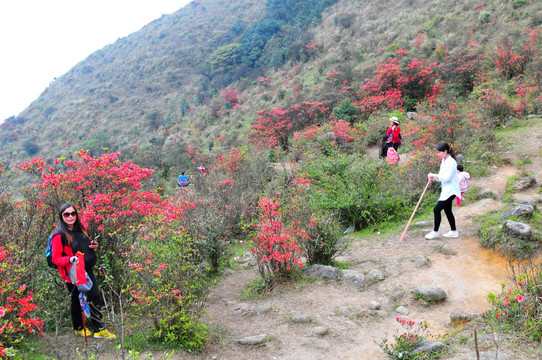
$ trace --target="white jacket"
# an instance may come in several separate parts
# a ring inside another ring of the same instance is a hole
[[[438,174],[438,179],[441,183],[441,193],[438,201],[443,201],[449,199],[453,194],[460,198],[461,194],[459,185],[459,181],[457,173],[457,164],[455,160],[452,156],[448,156],[448,158],[442,160],[439,173]]]

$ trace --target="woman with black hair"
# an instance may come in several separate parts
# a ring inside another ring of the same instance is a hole
[[[455,159],[455,153],[449,144],[445,142],[440,142],[436,148],[439,159],[441,159],[441,166],[438,174],[428,173],[428,181],[437,181],[441,182],[441,191],[439,199],[433,210],[434,214],[434,224],[433,231],[424,236],[427,239],[435,239],[439,237],[439,230],[441,219],[441,211],[444,210],[450,225],[451,230],[442,236],[449,238],[456,238],[459,236],[456,227],[455,218],[452,212],[452,205],[453,201],[456,196],[461,197],[459,181],[457,174],[457,163]]]
[[[90,309],[92,326],[95,338],[113,338],[117,337],[106,329],[102,320],[102,314],[100,310],[103,304],[102,299],[93,270],[97,260],[95,251],[98,247],[98,242],[95,240],[91,241],[79,218],[76,208],[71,203],[66,203],[59,208],[59,222],[57,226],[57,233],[52,239],[52,262],[57,265],[58,271],[62,279],[66,281],[68,290],[71,296],[71,315],[73,327],[76,335],[87,336],[92,335],[92,332],[84,328],[83,323],[82,312],[79,300],[79,292],[77,286],[71,283],[69,276],[69,270],[72,263],[78,259],[75,255],[78,251],[84,253],[85,265],[85,269],[93,284],[91,290],[86,294]]]

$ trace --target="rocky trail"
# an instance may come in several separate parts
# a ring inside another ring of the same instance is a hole
[[[490,190],[498,200],[488,198],[475,202],[467,201],[459,208],[453,205],[460,237],[456,239],[427,240],[422,236],[431,229],[432,219],[415,219],[402,243],[398,242],[402,229],[385,235],[375,234],[367,238],[354,237],[348,251],[336,260],[350,264],[349,270],[364,274],[364,281],[361,285],[341,279],[323,279],[298,284],[276,290],[271,295],[255,300],[240,300],[240,295],[257,275],[255,271],[246,267],[232,271],[222,278],[211,292],[204,321],[209,324],[215,335],[214,343],[195,358],[224,360],[245,359],[317,360],[322,359],[387,359],[378,344],[384,336],[391,340],[393,334],[400,330],[396,317],[428,322],[430,326],[428,330],[435,342],[451,334],[467,339],[461,343],[452,340],[452,349],[443,359],[476,359],[471,331],[451,324],[451,314],[458,311],[479,313],[491,307],[486,299],[489,292],[499,293],[502,283],[511,281],[506,262],[491,251],[480,247],[472,221],[473,217],[504,205],[502,201],[507,181],[519,171],[515,166],[507,165],[495,169],[489,177],[470,180],[470,186]],[[530,120],[533,126],[510,133],[504,141],[506,163],[512,164],[525,155],[524,145],[520,140],[526,131],[536,138],[542,138],[542,131],[534,129],[540,118]],[[427,306],[414,299],[410,290],[420,286],[438,286],[446,292],[447,299],[439,304]],[[499,359],[538,359],[542,352],[524,354],[521,347],[512,346],[499,354]],[[538,146],[530,155],[532,163],[522,170],[533,174],[538,181],[542,180],[541,152]],[[488,343],[481,342],[482,358],[495,358]],[[518,200],[530,198],[539,191],[538,186],[518,195]],[[441,232],[449,231],[447,221],[443,220]]]

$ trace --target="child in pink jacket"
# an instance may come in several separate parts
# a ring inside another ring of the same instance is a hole
[[[468,180],[470,179],[470,175],[468,172],[464,171],[464,167],[461,165],[457,165],[457,172],[458,176],[461,195],[461,197],[456,197],[456,202],[457,206],[460,206],[461,202],[464,198],[463,194],[467,191],[468,187]]]

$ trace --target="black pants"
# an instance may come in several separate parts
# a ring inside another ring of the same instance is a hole
[[[98,288],[97,282],[92,270],[86,272],[92,281],[93,285],[90,291],[86,293],[87,301],[89,305],[91,316],[91,323],[93,332],[97,332],[104,328],[104,324],[102,320],[103,317],[100,309],[102,308],[103,304],[101,294]],[[70,283],[67,283],[67,288],[71,295],[71,317],[74,330],[83,330],[83,315],[79,300],[79,292],[76,286]],[[90,328],[86,318],[85,320],[85,327]]]
[[[452,231],[456,231],[455,217],[452,212],[452,208],[453,200],[457,196],[453,195],[446,200],[442,201],[438,201],[436,205],[433,210],[434,212],[434,231],[438,231],[440,226],[441,220],[441,211],[444,210]]]

